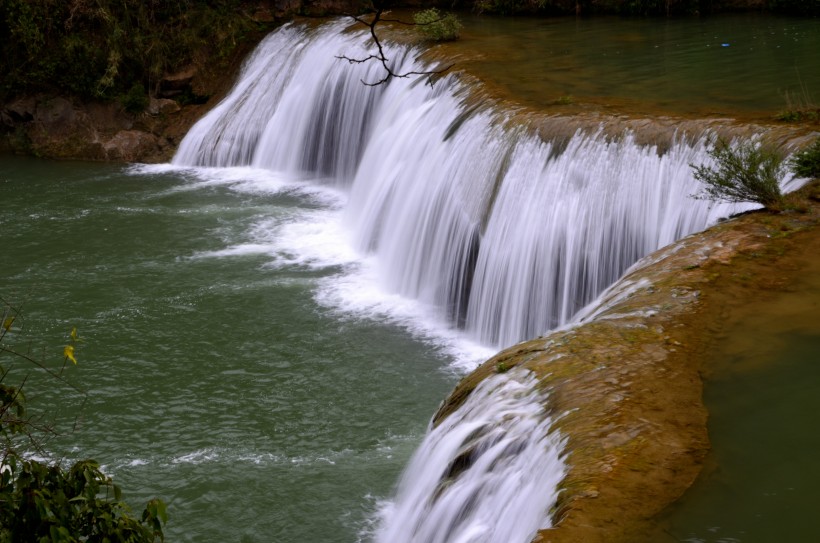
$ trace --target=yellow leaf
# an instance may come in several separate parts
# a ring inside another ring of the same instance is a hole
[[[8,331],[12,325],[15,319],[15,317],[9,317],[4,320],[2,325],[5,330]]]
[[[74,348],[72,345],[68,345],[64,347],[64,352],[63,350],[64,357],[70,360],[76,365],[77,361],[74,355]]]
[[[71,339],[76,342],[78,339],[77,327],[73,327],[71,332],[70,335]]]

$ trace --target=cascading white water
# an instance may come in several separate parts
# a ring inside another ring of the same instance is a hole
[[[348,193],[345,220],[359,251],[376,256],[382,289],[437,308],[439,317],[488,345],[502,347],[562,325],[642,256],[737,209],[687,198],[698,189],[688,164],[708,161],[704,138],[691,142],[679,137],[663,149],[638,145],[628,132],[615,139],[595,130],[545,142],[526,127],[517,126],[491,107],[476,107],[467,87],[452,75],[429,87],[423,79],[397,79],[373,88],[361,83],[382,78],[378,63],[348,64],[336,56],[366,57],[366,36],[342,31],[344,23],[332,23],[311,32],[289,24],[268,37],[247,62],[236,85],[224,101],[193,127],[173,161],[178,166],[253,166],[341,187]],[[466,404],[427,436],[403,481],[396,502],[386,508],[378,539],[385,542],[421,541],[526,543],[545,521],[563,470],[558,436],[548,437],[549,421],[528,379],[504,374],[489,380],[474,392]],[[417,69],[411,48],[390,49],[397,72]]]
[[[342,35],[343,23],[329,25],[321,32],[312,34],[290,23],[268,36],[245,63],[234,88],[218,106],[196,124],[182,142],[172,162],[177,165],[216,166],[253,166],[280,171],[296,176],[306,173],[343,180],[353,174],[367,140],[367,128],[386,86],[366,86],[361,82],[381,79],[381,66],[372,63],[350,64],[337,58],[342,52],[353,58],[366,56],[361,35]],[[393,60],[397,71],[402,70],[409,50],[401,50],[401,57]]]
[[[464,404],[430,432],[403,475],[395,501],[384,508],[381,528],[376,539],[382,543],[472,543],[529,542],[540,528],[550,528],[549,511],[557,499],[556,487],[564,475],[565,467],[558,453],[561,447],[557,433],[550,433],[551,418],[546,415],[543,404],[547,400],[535,390],[535,379],[523,370],[513,370],[506,374],[499,374],[486,379],[473,391]]]
[[[345,24],[336,22],[311,33],[290,24],[269,36],[248,61],[232,93],[189,132],[173,162],[178,165],[223,166],[254,165],[296,176],[317,177],[350,189],[346,217],[359,250],[377,254],[383,289],[439,308],[441,316],[483,343],[501,348],[563,324],[639,258],[728,214],[729,207],[687,198],[699,189],[688,164],[706,161],[704,137],[692,144],[679,137],[664,153],[654,146],[638,146],[628,132],[616,140],[598,133],[577,133],[566,141],[544,141],[523,128],[510,128],[499,112],[467,105],[469,91],[452,76],[431,87],[421,79],[393,79],[389,84],[372,87],[361,84],[381,78],[378,63],[349,64],[336,56],[366,57],[363,34],[340,32]],[[412,50],[399,48],[394,60],[399,71],[414,68]]]

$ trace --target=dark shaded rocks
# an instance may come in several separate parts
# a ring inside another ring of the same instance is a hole
[[[164,115],[173,114],[179,112],[181,109],[180,105],[174,100],[162,98],[151,98],[149,104],[147,111],[150,115]]]
[[[188,66],[185,70],[165,76],[160,82],[157,94],[158,98],[170,98],[181,95],[187,92],[191,92],[192,83],[197,73],[197,69],[193,66]]]
[[[175,101],[167,99],[153,99],[144,114],[135,115],[127,114],[118,103],[76,102],[63,97],[35,96],[11,102],[0,110],[0,151],[59,159],[75,159],[121,161],[145,161],[152,162],[170,159],[177,141],[165,135],[172,120],[179,115],[181,108]]]

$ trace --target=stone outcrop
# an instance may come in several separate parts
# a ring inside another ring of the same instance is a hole
[[[185,133],[207,108],[202,105],[180,106],[176,101],[169,99],[151,99],[145,112],[137,115],[127,114],[119,103],[82,102],[63,97],[53,97],[38,95],[9,103],[0,110],[0,150],[58,159],[74,159],[137,162],[157,162],[169,160]]]
[[[438,422],[459,406],[479,382],[491,374],[520,366],[537,374],[540,385],[550,391],[549,407],[558,430],[567,438],[566,459],[569,467],[554,514],[555,528],[541,531],[535,541],[554,543],[573,542],[632,542],[665,540],[652,520],[684,493],[698,475],[709,446],[706,426],[707,414],[701,400],[703,361],[716,332],[721,329],[721,307],[730,291],[732,300],[758,299],[772,290],[785,289],[800,270],[800,258],[808,246],[820,251],[820,181],[815,181],[792,200],[797,211],[775,214],[764,211],[746,214],[684,239],[643,259],[601,298],[578,326],[528,341],[501,352],[462,380],[435,417]]]
[[[106,159],[121,161],[131,162],[135,161],[144,156],[150,156],[158,152],[161,148],[161,144],[158,137],[146,132],[138,130],[123,130],[118,132],[109,140],[103,144]]]

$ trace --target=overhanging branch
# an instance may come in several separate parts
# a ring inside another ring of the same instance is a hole
[[[385,75],[380,80],[373,82],[360,81],[367,86],[377,86],[386,83],[393,78],[405,78],[416,75],[427,77],[427,83],[432,86],[434,82],[434,76],[442,75],[451,69],[454,64],[435,70],[429,70],[397,72],[391,68],[382,43],[376,31],[376,26],[381,22],[389,22],[398,23],[410,26],[417,26],[417,23],[404,22],[397,19],[383,19],[382,15],[388,13],[381,7],[376,7],[372,20],[368,21],[359,16],[349,15],[353,20],[369,28],[370,36],[376,46],[377,52],[362,58],[355,58],[340,54],[336,58],[347,61],[352,64],[359,64],[374,61],[378,62],[382,65]]]

